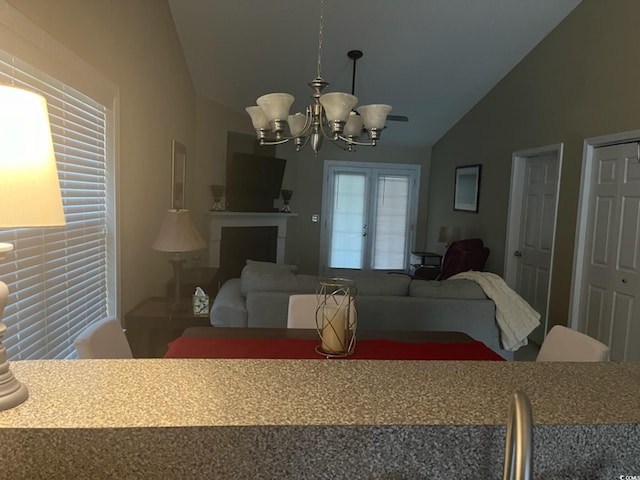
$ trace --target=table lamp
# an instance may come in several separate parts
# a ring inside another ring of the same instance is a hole
[[[451,243],[455,241],[460,240],[461,236],[461,228],[457,226],[441,226],[439,234],[439,242],[444,243],[448,246]]]
[[[42,96],[32,92],[10,86],[0,85],[0,228],[59,226],[65,225],[64,215],[46,102]],[[28,397],[28,389],[12,375],[7,358],[6,348],[2,343],[7,327],[2,321],[2,315],[8,299],[8,287],[0,280],[0,411],[12,408],[24,402]],[[13,245],[6,243],[0,243],[0,259],[13,249]]]
[[[173,257],[169,260],[173,268],[175,284],[174,301],[169,310],[174,310],[178,307],[180,296],[180,280],[182,265],[185,261],[182,257],[182,253],[204,249],[206,244],[195,227],[190,217],[189,210],[181,209],[171,209],[166,212],[158,234],[152,246],[154,250],[174,253]]]

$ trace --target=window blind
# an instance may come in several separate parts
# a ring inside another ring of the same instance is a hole
[[[114,215],[109,199],[113,197],[107,151],[108,114],[106,107],[4,52],[0,52],[0,82],[36,91],[44,96],[47,101],[66,220],[66,227],[9,229],[0,230],[0,242],[12,243],[15,249],[0,260],[0,277],[10,289],[9,301],[2,318],[8,329],[4,342],[10,360],[27,359],[68,358],[75,356],[73,340],[86,325],[108,314],[108,298],[115,287],[109,284],[113,243],[108,231],[113,227]]]
[[[331,237],[331,244],[329,264],[331,268],[347,268],[362,269],[364,243],[363,238],[363,227],[366,223],[365,217],[367,173],[338,172],[334,174],[334,186]]]
[[[405,268],[407,256],[407,244],[406,239],[410,233],[409,229],[408,214],[410,210],[410,185],[411,177],[407,175],[391,175],[382,173],[377,175],[377,188],[375,216],[375,233],[373,249],[372,269],[401,269]]]

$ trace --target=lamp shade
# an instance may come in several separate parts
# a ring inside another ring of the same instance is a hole
[[[294,97],[292,95],[285,93],[272,93],[259,97],[256,101],[257,105],[262,108],[268,121],[282,120],[286,120],[289,114],[289,110],[294,101]]]
[[[363,125],[363,121],[362,116],[357,114],[357,113],[352,111],[345,125],[343,133],[349,136],[358,137],[362,131]]]
[[[449,244],[455,241],[460,240],[461,236],[461,231],[460,227],[454,226],[441,226],[439,234],[439,242]]]
[[[261,107],[257,106],[252,106],[244,108],[250,116],[254,129],[258,130],[263,129],[269,128],[269,121],[265,115]]]
[[[385,125],[387,116],[393,108],[389,105],[383,104],[373,104],[369,105],[363,105],[355,110],[362,115],[364,123],[366,129],[383,129]]]
[[[291,135],[295,137],[299,136],[303,131],[308,117],[299,112],[288,116],[288,122]]]
[[[342,121],[346,122],[348,120],[350,112],[356,104],[358,100],[357,97],[350,94],[339,92],[332,92],[320,96],[319,100],[323,107],[324,107],[327,120],[332,121]]]
[[[9,86],[0,86],[0,206],[0,228],[47,226],[61,226],[65,224],[61,195],[50,129],[46,100],[41,96],[33,92]]]
[[[204,249],[206,244],[195,227],[192,221],[188,210],[179,210],[171,209],[166,212],[158,234],[152,246],[154,250],[166,252],[189,252]]]

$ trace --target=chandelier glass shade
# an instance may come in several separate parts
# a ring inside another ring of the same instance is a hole
[[[316,155],[322,145],[324,138],[346,150],[353,151],[355,145],[375,146],[385,126],[386,118],[392,109],[391,105],[381,104],[363,105],[355,109],[358,99],[352,94],[338,92],[322,93],[329,84],[321,76],[321,63],[323,20],[322,10],[324,2],[321,2],[320,26],[319,31],[317,77],[308,84],[313,90],[312,103],[306,107],[305,111],[289,115],[289,111],[295,100],[293,96],[287,93],[272,93],[261,96],[256,101],[257,105],[246,107],[259,141],[261,145],[276,145],[294,141],[298,152],[308,143]],[[368,140],[359,140],[364,131],[368,135]]]

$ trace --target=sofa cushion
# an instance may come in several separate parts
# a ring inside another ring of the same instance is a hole
[[[474,281],[463,279],[456,279],[440,281],[413,279],[409,287],[409,295],[413,297],[448,298],[483,299],[487,298],[482,289]]]
[[[296,274],[290,271],[271,272],[263,271],[256,271],[245,267],[241,274],[241,290],[244,297],[250,292],[269,292],[310,293],[315,293],[318,282],[318,277],[310,275]]]
[[[345,277],[356,282],[357,293],[362,294],[384,296],[407,296],[411,278],[405,275],[398,275],[376,272],[361,272],[356,273],[351,273]]]
[[[258,261],[247,259],[245,268],[250,269],[254,271],[279,273],[282,272],[296,272],[298,268],[298,265],[283,264],[279,264],[271,262]]]

